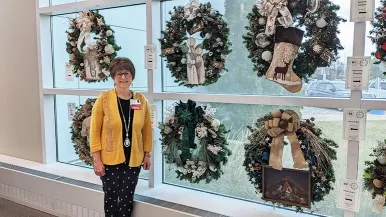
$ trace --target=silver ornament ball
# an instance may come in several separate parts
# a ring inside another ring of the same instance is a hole
[[[262,59],[268,62],[272,60],[272,53],[269,51],[264,51],[262,54]]]
[[[327,26],[328,23],[326,22],[324,18],[319,18],[316,22],[316,26],[319,28],[325,28],[323,27]]]
[[[270,43],[270,40],[268,39],[268,35],[264,33],[261,33],[257,35],[255,39],[255,44],[259,47],[263,48],[267,47]]]

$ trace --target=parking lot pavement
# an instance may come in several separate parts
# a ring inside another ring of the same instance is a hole
[[[301,111],[303,118],[309,118],[313,117],[318,121],[343,121],[343,112],[336,109],[322,108],[321,108],[304,107]],[[386,120],[386,115],[381,115],[371,114],[369,111],[367,114],[367,120]]]

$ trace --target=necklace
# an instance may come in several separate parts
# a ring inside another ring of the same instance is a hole
[[[126,137],[124,142],[124,146],[126,147],[130,147],[131,143],[130,145],[129,132],[129,128],[131,121],[131,107],[129,110],[129,115],[128,124],[126,121],[125,115],[124,115],[120,100],[117,95],[117,97],[120,108],[123,118],[125,127]]]

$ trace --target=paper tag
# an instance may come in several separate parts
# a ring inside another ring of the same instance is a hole
[[[69,103],[67,104],[68,110],[68,120],[71,121],[72,121],[75,115],[76,111],[76,104],[74,103]]]
[[[366,126],[365,128],[367,110],[359,109],[344,109],[344,138],[345,140],[356,141],[364,140],[365,136],[365,132]]]
[[[383,210],[385,202],[385,197],[383,195],[377,194],[375,198],[374,199],[373,203],[372,212],[374,212],[378,214],[381,214]]]
[[[69,63],[65,63],[65,80],[68,81],[73,81],[74,79],[74,77],[72,67]]]
[[[371,58],[369,57],[348,57],[347,60],[347,66],[346,75],[347,73],[346,87],[347,89],[356,90],[368,90],[371,65]]]
[[[359,212],[359,208],[361,192],[361,187],[360,183],[355,180],[351,180],[345,179],[347,180],[341,180],[340,184],[338,200],[337,205],[338,208],[355,212]]]
[[[360,22],[369,21],[373,20],[374,16],[374,0],[351,0],[351,8],[350,21],[353,22]]]
[[[153,128],[157,128],[157,105],[153,104],[151,105],[150,106],[150,113],[152,125]]]
[[[145,69],[156,69],[157,67],[157,63],[156,46],[154,45],[145,45]]]

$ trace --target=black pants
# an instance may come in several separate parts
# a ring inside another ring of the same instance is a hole
[[[133,209],[134,192],[137,184],[140,171],[141,167],[130,167],[125,163],[113,166],[105,165],[105,176],[101,177],[103,183],[104,199],[104,205],[105,217],[131,217]]]

